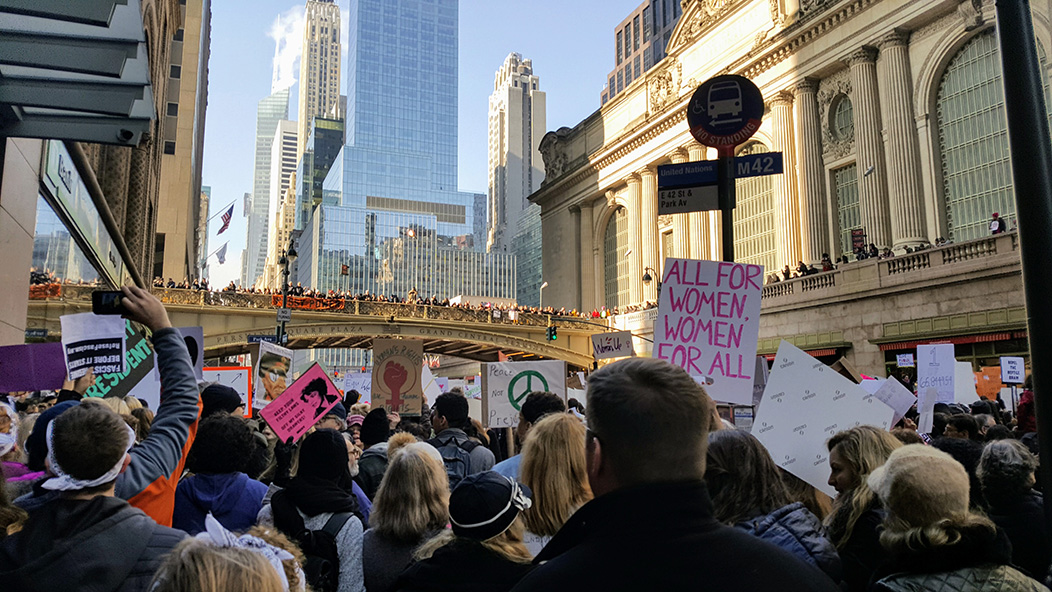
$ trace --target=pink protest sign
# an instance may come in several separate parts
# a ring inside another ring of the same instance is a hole
[[[315,363],[277,398],[259,412],[262,417],[282,441],[297,440],[302,436],[341,399],[341,395],[320,364]]]
[[[747,405],[752,403],[755,362],[758,336],[763,275],[763,266],[736,263],[667,258],[659,303],[659,313],[654,326],[654,356],[666,360],[683,368],[700,383],[705,384],[707,393],[716,401]]]

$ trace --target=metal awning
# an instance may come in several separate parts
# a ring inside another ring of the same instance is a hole
[[[72,3],[68,0],[0,0],[0,137],[35,137],[136,146],[156,115],[139,0],[110,0]]]

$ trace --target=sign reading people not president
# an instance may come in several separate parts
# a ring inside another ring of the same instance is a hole
[[[519,419],[519,411],[528,394],[535,391],[546,391],[551,392],[566,400],[566,363],[562,361],[539,361],[537,362],[508,362],[484,364],[482,372],[483,414],[487,427],[496,428],[516,427]]]
[[[763,267],[757,265],[670,258],[666,260],[657,319],[654,326],[654,357],[663,359],[683,368],[706,387],[708,394],[717,401],[747,405],[753,402],[752,394],[759,326],[763,276]]]
[[[776,464],[823,492],[835,497],[836,491],[828,485],[829,467],[826,441],[838,432],[862,425],[870,425],[886,430],[891,426],[894,410],[876,397],[788,342],[781,341],[770,376],[751,431],[768,450]]]
[[[305,372],[278,397],[258,413],[264,419],[281,441],[285,442],[298,440],[343,398],[341,394],[320,364],[315,363]]]

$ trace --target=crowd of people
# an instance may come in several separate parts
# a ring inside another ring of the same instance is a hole
[[[589,375],[585,405],[541,390],[526,395],[513,436],[487,429],[469,416],[467,399],[458,391],[443,393],[411,419],[360,403],[350,391],[299,441],[280,441],[265,422],[245,417],[244,403],[233,388],[195,382],[189,354],[160,302],[147,290],[124,288],[128,317],[151,329],[163,391],[156,411],[130,397],[82,398],[95,377],[86,374],[53,395],[9,393],[0,397],[0,582],[5,590],[236,591],[386,591],[735,590],[766,591],[1045,590],[1052,552],[1037,485],[1032,389],[1026,390],[1016,418],[989,402],[970,407],[939,406],[931,433],[917,433],[915,409],[890,431],[863,425],[833,433],[827,443],[834,500],[782,469],[755,437],[722,421],[703,387],[681,369],[656,358],[632,358],[607,365]]]

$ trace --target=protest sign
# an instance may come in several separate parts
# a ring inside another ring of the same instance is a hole
[[[754,408],[758,406],[760,402],[769,377],[769,368],[766,356],[756,356],[756,368],[754,372],[754,377],[752,399],[752,405]]]
[[[438,387],[440,392],[443,393],[448,391],[448,386],[450,379],[447,377],[435,377],[435,381]]]
[[[66,378],[66,370],[63,344],[56,342],[4,346],[0,348],[0,392],[12,392],[46,390],[60,390]]]
[[[481,400],[483,391],[481,376],[480,375],[476,375],[473,382],[466,384],[463,392],[468,399],[477,399]]]
[[[202,369],[202,379],[206,382],[221,384],[233,388],[240,396],[245,408],[244,416],[249,419],[252,414],[252,367],[234,366],[236,367],[207,367]]]
[[[954,402],[968,405],[979,399],[977,392],[976,379],[970,362],[956,362],[954,366]]]
[[[373,408],[381,407],[404,416],[419,416],[422,411],[423,384],[421,384],[422,374],[419,370],[423,364],[423,344],[422,340],[373,339],[373,367],[371,393]]]
[[[483,364],[482,376],[483,410],[487,427],[496,428],[513,427],[517,425],[521,406],[528,394],[535,391],[550,391],[566,401],[566,363],[562,361],[539,361],[537,362],[508,362]]]
[[[1002,388],[1006,386],[1002,380],[1002,370],[1000,366],[981,367],[981,372],[975,373],[976,377],[978,394],[981,398],[989,400],[996,400]]]
[[[915,367],[915,362],[913,353],[908,353],[904,354],[896,354],[896,365],[900,368],[910,368]]]
[[[683,368],[702,384],[709,384],[706,390],[713,400],[742,404],[751,404],[759,326],[763,271],[762,266],[722,262],[667,258],[657,317],[654,327],[654,356],[668,361]]]
[[[200,381],[204,380],[203,376],[204,358],[204,350],[203,327],[181,327],[176,329],[179,331],[183,338],[188,350],[194,370],[196,379]]]
[[[267,422],[281,441],[297,440],[342,399],[340,393],[320,364],[315,363],[294,382],[278,397],[259,412],[260,416]]]
[[[121,373],[127,370],[124,357],[126,320],[117,315],[96,315],[91,312],[60,316],[63,343],[67,371],[70,378],[75,380],[87,373],[88,369],[93,369],[96,376],[114,373]]]
[[[917,431],[923,434],[925,433],[930,434],[933,428],[934,406],[937,402],[938,394],[937,390],[933,387],[929,387],[919,392],[918,407],[919,419]]]
[[[1000,357],[1001,378],[1001,382],[1007,384],[1023,384],[1025,373],[1024,359],[1021,357]]]
[[[869,394],[874,394],[880,389],[885,379],[875,378],[864,378],[858,385]]]
[[[767,449],[777,464],[832,497],[836,493],[827,483],[829,474],[827,440],[836,433],[860,425],[870,425],[885,429],[891,426],[893,410],[849,380],[786,341],[781,341],[768,383],[751,431]]]
[[[894,414],[891,425],[893,426],[901,420],[917,400],[916,396],[896,379],[892,377],[881,382],[879,388],[873,393],[876,398],[883,402],[894,410]]]
[[[749,406],[735,406],[733,409],[733,423],[737,429],[743,430],[747,432],[751,432],[755,413],[753,408]]]
[[[362,372],[358,373],[349,373],[344,376],[344,391],[345,395],[353,390],[360,394],[359,403],[371,404],[372,372]]]
[[[254,377],[253,408],[261,409],[280,396],[286,388],[288,378],[292,373],[293,351],[289,349],[267,342],[260,342],[253,345]]]
[[[160,401],[160,381],[153,349],[143,330],[135,328],[130,321],[123,321],[124,325],[126,343],[125,360],[126,371],[97,375],[95,384],[86,391],[85,397],[122,397],[130,395],[146,400],[152,410],[156,411]],[[140,387],[139,384],[148,380],[148,387]]]
[[[923,392],[930,388],[935,388],[937,396],[936,402],[945,403],[954,403],[954,391],[955,361],[953,344],[929,344],[927,345],[919,345],[917,349],[917,382],[918,392]]]
[[[423,385],[423,395],[429,405],[433,405],[438,396],[443,392],[437,380],[433,375],[429,367],[425,365],[422,368],[422,376],[421,381]]]
[[[619,332],[605,333],[592,335],[592,339],[593,355],[596,360],[631,356],[635,355],[632,339],[632,335],[630,331],[617,331]]]

